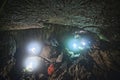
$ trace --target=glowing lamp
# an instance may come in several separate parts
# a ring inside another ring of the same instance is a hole
[[[36,42],[31,42],[27,47],[27,51],[29,54],[38,55],[42,49],[42,45],[40,43]]]
[[[82,52],[90,47],[90,43],[89,39],[83,38],[69,38],[71,39],[67,40],[67,44],[66,47],[69,52],[70,55],[71,53],[71,57],[78,57]]]
[[[29,57],[25,60],[24,64],[25,70],[28,72],[32,72],[37,70],[38,69],[39,69],[41,63],[40,62],[41,58],[39,57]]]

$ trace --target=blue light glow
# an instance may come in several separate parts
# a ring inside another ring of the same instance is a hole
[[[72,40],[69,40],[67,45],[69,50],[73,51],[76,52],[74,51],[79,51],[79,42],[80,44],[79,40],[75,39],[70,39]]]
[[[89,48],[89,41],[88,40],[83,38],[84,39],[80,39],[72,38],[74,39],[69,39],[67,42],[67,48],[71,51],[76,52],[80,52],[82,50]]]
[[[75,43],[73,43],[73,48],[77,48],[77,44]]]
[[[40,43],[36,42],[30,42],[32,43],[28,44],[27,49],[27,51],[29,54],[38,55],[42,49],[42,45]]]
[[[40,62],[41,58],[39,57],[30,57],[26,59],[24,63],[25,70],[29,71],[27,72],[32,72],[36,70],[40,67]]]
[[[85,42],[81,42],[84,47],[86,44]]]

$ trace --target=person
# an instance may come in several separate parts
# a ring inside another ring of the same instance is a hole
[[[49,67],[48,68],[48,75],[51,75],[55,72],[56,68],[57,70],[60,65],[61,65],[63,58],[63,53],[62,53],[59,55],[58,56],[55,61],[56,62],[51,63]]]

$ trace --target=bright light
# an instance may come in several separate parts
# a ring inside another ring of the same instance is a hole
[[[77,48],[77,44],[75,43],[73,43],[73,48]]]
[[[31,51],[35,54],[36,53],[36,49],[34,48],[32,48]]]
[[[72,39],[70,40],[69,40],[67,44],[67,48],[71,51],[75,52],[79,52],[79,51],[84,49],[88,47],[89,45],[88,41],[83,39]]]
[[[29,63],[26,67],[26,70],[30,72],[34,71],[33,70],[33,63]]]
[[[79,42],[80,44],[79,40],[75,39],[70,39],[72,40],[68,40],[67,45],[67,47],[69,50],[74,52],[79,51],[79,47],[78,49],[79,45]]]
[[[30,54],[38,55],[40,52],[42,48],[42,45],[40,43],[36,42],[30,42],[32,43],[28,44],[27,48],[27,52]]]
[[[86,44],[85,42],[81,42],[84,47]]]
[[[90,46],[90,41],[87,39],[81,39],[81,45],[85,48],[89,48]]]
[[[30,57],[26,59],[24,63],[25,70],[29,72],[32,72],[36,70],[40,67],[40,62],[41,58],[39,57]]]

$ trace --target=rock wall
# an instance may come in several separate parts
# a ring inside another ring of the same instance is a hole
[[[43,23],[49,23],[63,25],[80,26],[78,27],[89,26],[95,26],[105,28],[110,27],[115,28],[119,26],[119,20],[120,22],[119,15],[120,17],[119,12],[120,8],[119,7],[119,0],[83,0],[58,0],[23,0],[25,1],[17,0],[6,0],[2,2],[5,3],[1,6],[0,17],[0,24],[2,29],[7,30],[22,29],[35,28],[39,28],[45,26]]]

